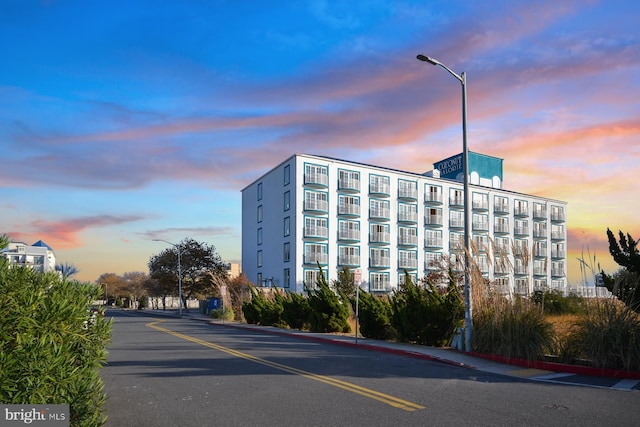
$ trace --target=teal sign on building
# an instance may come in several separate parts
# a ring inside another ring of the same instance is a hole
[[[469,173],[472,174],[475,172],[481,180],[487,180],[492,181],[497,177],[501,183],[503,179],[502,167],[503,165],[503,159],[473,152],[468,152],[469,166]],[[439,170],[441,178],[463,181],[463,162],[462,153],[434,163],[434,169]]]

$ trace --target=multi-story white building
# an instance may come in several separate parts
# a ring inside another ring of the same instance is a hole
[[[315,285],[321,267],[329,281],[336,279],[339,271],[345,266],[354,272],[357,283],[365,290],[388,292],[398,287],[407,272],[417,280],[426,276],[444,256],[460,255],[464,240],[464,201],[461,154],[433,164],[433,171],[420,174],[314,155],[294,154],[242,190],[242,271],[259,286],[275,286],[297,292],[304,292],[304,283]],[[470,183],[469,192],[473,257],[482,274],[504,292],[527,295],[536,289],[566,289],[566,202],[509,191],[502,189],[502,159],[469,152]]]
[[[55,271],[55,254],[52,248],[48,246],[44,241],[40,240],[32,245],[21,242],[12,242],[4,249],[0,251],[0,255],[9,261],[10,265],[15,265],[28,266],[36,271],[43,272],[50,272]]]

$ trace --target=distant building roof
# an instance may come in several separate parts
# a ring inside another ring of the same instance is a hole
[[[41,240],[38,241],[31,246],[38,247],[45,247],[49,250],[53,251],[53,249],[43,241]]]

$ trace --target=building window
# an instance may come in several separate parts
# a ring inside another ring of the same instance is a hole
[[[542,203],[534,203],[533,207],[534,211],[533,213],[535,218],[546,218],[547,216],[547,212],[546,205]]]
[[[284,220],[284,235],[285,237],[290,235],[290,217],[285,217]]]
[[[425,208],[425,225],[440,226],[443,224],[442,212],[442,208]]]
[[[314,244],[308,243],[304,245],[304,264],[319,264],[323,265],[327,264],[328,260],[328,246],[325,244]]]
[[[464,213],[461,211],[450,211],[450,218],[449,225],[450,227],[459,228],[463,228],[465,224],[464,223]]]
[[[388,248],[370,248],[370,267],[379,268],[386,268],[390,267],[390,252]]]
[[[288,211],[290,208],[290,191],[286,191],[284,194],[284,211]]]
[[[564,221],[565,217],[564,208],[560,206],[552,206],[551,209],[551,217],[552,221]]]
[[[262,228],[258,228],[257,231],[257,244],[260,245],[261,245],[263,241],[263,237]]]
[[[484,214],[473,214],[472,221],[472,230],[488,231],[489,228],[488,223],[488,215]]]
[[[338,240],[360,240],[360,223],[356,221],[348,221],[343,220],[339,221]]]
[[[356,171],[340,170],[339,173],[339,178],[338,189],[343,190],[354,190],[359,191],[360,187],[360,173]]]
[[[327,218],[322,218],[316,217],[308,216],[303,220],[305,221],[303,237],[311,237],[327,239],[328,235],[328,223]]]
[[[263,262],[262,251],[263,250],[259,250],[257,253],[257,267],[262,267]]]
[[[528,221],[526,220],[514,220],[514,225],[515,223],[514,230],[514,234],[517,235],[528,235]]]
[[[290,269],[286,268],[288,269],[284,269],[283,274],[283,287],[286,288],[290,288]]]
[[[494,233],[509,233],[509,218],[507,217],[495,217],[494,222]]]
[[[308,288],[313,289],[318,289],[317,285],[320,277],[320,270],[313,270],[309,269],[304,271],[304,283]]]
[[[311,184],[323,186],[328,186],[328,169],[326,166],[310,164],[305,164],[305,175],[304,180],[305,184]]]
[[[487,252],[489,247],[489,243],[488,236],[484,235],[474,235],[473,238],[473,242],[475,246],[475,250],[478,252]]]
[[[500,196],[495,196],[494,203],[494,213],[505,214],[509,213],[509,202],[508,198]]]
[[[425,252],[425,269],[428,270],[437,270],[441,268],[442,253],[436,252]]]
[[[434,202],[441,203],[442,201],[442,187],[433,185],[427,185],[427,187],[425,193],[425,198],[427,202]]]
[[[417,252],[404,250],[398,250],[398,269],[417,269]]]
[[[400,179],[398,181],[398,197],[400,198],[417,199],[417,182]]]
[[[258,223],[262,222],[263,218],[263,210],[262,205],[259,205],[257,208],[257,221]]]
[[[310,191],[305,191],[305,196],[304,209],[311,211],[321,211],[325,212],[328,211],[328,195],[326,192]]]
[[[449,234],[449,241],[450,251],[459,251],[464,250],[465,243],[464,242],[464,237],[463,233],[453,233],[453,232]]]
[[[289,242],[285,242],[284,245],[284,257],[283,255],[284,262],[289,262],[290,260],[290,244]]]
[[[390,195],[390,178],[387,176],[374,175],[370,175],[369,185],[369,189],[370,193],[375,194],[379,194]]]
[[[509,238],[503,237],[495,237],[494,240],[494,252],[497,254],[502,255],[506,255],[510,253],[510,245]]]
[[[399,203],[398,206],[398,221],[405,222],[417,222],[418,215],[417,214],[417,205],[413,204]]]
[[[263,276],[261,272],[260,271],[257,275],[257,282],[258,286],[263,286]]]
[[[442,230],[425,230],[425,247],[440,248],[442,247]]]
[[[390,291],[389,277],[389,273],[370,273],[370,291]]]
[[[390,219],[390,205],[388,200],[384,200],[370,199],[370,210],[369,214],[370,218],[375,218]]]
[[[343,266],[360,266],[360,247],[356,246],[340,246],[339,249],[338,265]]]
[[[476,193],[474,192],[472,196],[472,203],[473,209],[482,210],[487,210],[488,208],[488,195],[486,194],[480,193]]]
[[[519,216],[524,216],[528,215],[528,202],[524,200],[520,200],[516,199],[515,201],[514,199],[514,215]]]
[[[284,184],[285,186],[289,184],[290,184],[290,165],[285,165],[284,168]]]
[[[417,229],[412,227],[398,227],[398,245],[405,245],[416,246],[418,242]]]
[[[262,200],[263,196],[263,185],[261,181],[257,186],[257,198],[258,200]]]
[[[360,216],[360,201],[359,197],[350,196],[342,195],[338,195],[338,215],[349,215]]]
[[[464,194],[463,190],[455,189],[450,189],[450,196],[449,205],[452,206],[464,206]]]
[[[388,224],[378,224],[374,223],[370,224],[369,239],[370,243],[390,243],[390,228]]]

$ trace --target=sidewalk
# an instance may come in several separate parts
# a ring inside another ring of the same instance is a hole
[[[302,339],[389,353],[428,360],[490,373],[534,380],[547,381],[629,390],[640,390],[640,372],[631,372],[545,362],[529,362],[518,360],[508,360],[501,357],[463,352],[449,348],[434,347],[369,339],[352,335],[326,334],[284,329],[270,326],[260,326],[211,318],[194,310],[184,311],[181,318],[207,322],[213,325],[236,328],[285,336],[292,336]],[[177,311],[145,310],[143,312],[166,316],[178,317]]]

